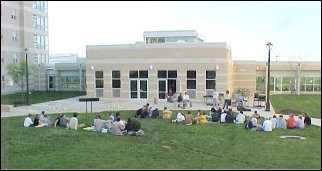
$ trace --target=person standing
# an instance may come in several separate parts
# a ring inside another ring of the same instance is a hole
[[[230,97],[229,92],[230,91],[226,90],[226,94],[224,95],[225,99],[224,105],[223,108],[224,110],[226,106],[226,109],[228,109],[230,101]]]
[[[216,108],[217,108],[218,104],[219,93],[218,92],[216,89],[214,89],[213,94],[213,107]]]

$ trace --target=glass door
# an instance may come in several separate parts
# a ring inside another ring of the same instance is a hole
[[[165,96],[167,89],[167,85],[166,80],[159,80],[158,83],[158,95],[159,99],[166,99],[166,96]]]
[[[130,98],[133,99],[147,99],[148,93],[147,84],[147,80],[130,80]]]
[[[136,80],[130,80],[130,98],[133,99],[137,99],[138,97],[138,91],[137,89],[138,85],[137,87],[138,81]]]

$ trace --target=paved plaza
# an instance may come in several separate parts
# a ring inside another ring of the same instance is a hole
[[[86,102],[79,102],[78,99],[86,96],[81,96],[79,97],[75,97],[61,100],[53,101],[25,106],[16,107],[10,112],[1,112],[1,117],[21,116],[25,116],[29,113],[36,114],[40,114],[43,109],[47,113],[66,113],[71,112],[86,113]],[[120,102],[104,101],[97,101],[92,103],[92,112],[112,111],[121,110],[136,110],[143,106],[147,101],[142,102],[138,101],[126,102],[118,103]],[[153,108],[157,108],[162,111],[164,107],[168,107],[171,110],[210,110],[211,106],[204,103],[193,103],[192,108],[188,107],[186,109],[178,108],[174,103],[166,102],[159,102],[155,103],[154,101],[148,101]],[[271,105],[271,111],[265,111],[265,107],[256,107],[258,108],[250,107],[252,111],[244,111],[245,116],[250,116],[256,110],[261,116],[266,117],[272,117],[275,113],[273,108]],[[312,124],[314,125],[321,126],[321,119],[312,118]],[[87,112],[90,113],[91,111],[91,103],[87,101]],[[248,104],[244,104],[247,106],[252,106],[252,101],[249,101]],[[237,107],[232,107],[233,111],[237,111]],[[288,115],[284,115],[284,118],[288,118]]]

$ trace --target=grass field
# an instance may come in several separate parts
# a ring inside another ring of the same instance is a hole
[[[44,91],[33,91],[29,96],[29,100],[31,104],[41,103],[51,101],[69,98],[79,96],[85,95],[86,94],[85,92],[71,91],[52,91],[48,92]],[[13,105],[15,101],[22,101],[22,97],[21,93],[13,93],[15,94],[1,95],[1,104],[6,104]]]
[[[188,126],[180,124],[170,124],[169,120],[157,119],[140,119],[145,135],[140,137],[132,136],[117,136],[90,131],[80,130],[76,131],[50,127],[38,128],[23,128],[24,117],[11,117],[9,118],[1,118],[1,169],[321,169],[321,127],[311,126],[305,129],[285,130],[274,130],[270,133],[250,131],[245,130],[243,125],[230,124],[202,125],[196,125]],[[95,114],[79,114],[79,123],[91,124]],[[298,135],[306,137],[306,140],[289,140],[278,138],[283,135]],[[125,120],[135,111],[121,111],[121,118]],[[107,118],[108,113],[103,111],[103,118]],[[57,115],[51,115],[52,120]]]
[[[285,114],[285,110],[291,109],[300,111],[303,113],[308,113],[311,117],[316,118],[321,118],[321,95],[272,95],[270,99],[276,113],[281,113]]]

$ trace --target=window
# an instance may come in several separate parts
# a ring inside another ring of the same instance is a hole
[[[113,89],[112,91],[113,97],[120,97],[121,80],[120,77],[120,71],[112,71],[112,89]]]
[[[77,76],[62,76],[60,77],[61,79],[61,87],[65,89],[79,89],[80,87],[79,81],[79,77]],[[53,76],[52,80],[53,78],[52,83],[53,81],[52,86],[53,84],[52,88],[56,88],[54,86],[54,78]]]
[[[3,39],[3,28],[1,28],[1,39]]]
[[[131,71],[129,72],[130,78],[148,78],[148,71],[146,70],[141,70],[139,71]]]
[[[12,8],[11,19],[16,20],[16,11],[17,10],[13,9]]]
[[[4,52],[1,52],[1,62],[5,62],[4,61],[5,56],[4,58]]]
[[[301,77],[300,88],[301,91],[305,91],[310,92],[315,91],[320,92],[321,90],[321,78],[319,77]]]
[[[206,89],[215,89],[216,85],[216,71],[212,70],[207,70],[206,73]]]
[[[37,15],[35,14],[33,14],[33,28],[36,29],[37,29]]]
[[[168,78],[177,78],[177,71],[175,70],[169,70],[168,73]]]
[[[281,77],[276,77],[275,80],[275,91],[282,91],[282,81]]]
[[[196,89],[196,71],[187,71],[187,89]]]
[[[158,71],[158,78],[167,78],[167,71],[163,70],[159,70],[161,71]]]
[[[12,34],[12,41],[15,42],[17,41],[17,31],[13,31]]]
[[[44,22],[45,26],[45,31],[48,31],[48,17],[43,18],[46,20]]]
[[[34,64],[39,64],[38,56],[39,55],[35,53],[34,56]]]
[[[13,53],[12,59],[13,57],[13,61],[14,65],[16,63],[18,63],[17,54],[15,53]]]
[[[103,72],[104,71],[95,71],[95,76],[96,80],[95,84],[96,82],[96,88],[104,88]]]
[[[256,79],[256,90],[259,91],[265,91],[265,77],[262,76],[258,76]]]

